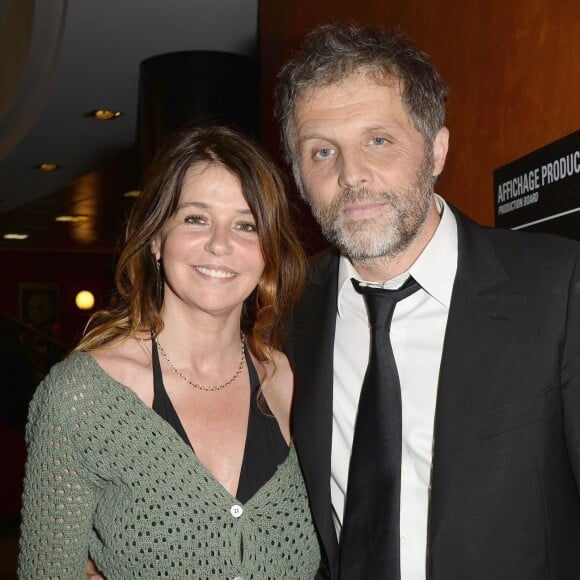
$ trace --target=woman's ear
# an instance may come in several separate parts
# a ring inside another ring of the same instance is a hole
[[[160,241],[158,237],[157,237],[152,240],[150,245],[152,254],[154,255],[156,261],[159,261],[161,258],[161,246]]]

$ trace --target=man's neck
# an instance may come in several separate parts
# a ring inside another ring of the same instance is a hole
[[[363,280],[371,282],[383,283],[397,276],[408,269],[414,260],[409,262],[400,258],[403,258],[399,256],[392,257],[383,256],[362,262],[358,262],[351,259],[351,262],[356,271]]]

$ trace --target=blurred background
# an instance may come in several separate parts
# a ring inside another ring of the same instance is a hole
[[[482,224],[494,225],[493,170],[580,128],[580,67],[579,52],[580,4],[575,0],[516,0],[507,4],[502,0],[368,0],[364,3],[347,0],[314,3],[300,0],[102,0],[0,0],[0,463],[0,579],[14,578],[22,476],[25,452],[23,431],[29,398],[46,371],[74,345],[91,313],[106,303],[113,286],[112,273],[123,224],[140,187],[142,173],[163,135],[190,119],[220,118],[254,135],[281,164],[277,124],[272,117],[273,93],[277,70],[312,27],[329,21],[356,22],[388,28],[399,25],[416,44],[429,53],[452,89],[447,123],[451,133],[450,155],[437,192]],[[324,245],[306,210],[289,186],[308,251],[315,251]]]

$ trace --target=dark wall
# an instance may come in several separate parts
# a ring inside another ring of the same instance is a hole
[[[68,350],[80,334],[91,312],[79,311],[74,302],[76,294],[83,289],[90,290],[95,295],[97,307],[108,296],[113,285],[113,259],[110,255],[92,254],[60,254],[37,252],[0,252],[0,258],[2,262],[2,287],[0,291],[0,313],[19,319],[19,300],[21,284],[38,284],[57,285],[59,314],[58,319],[58,334]]]
[[[28,402],[39,382],[52,364],[74,345],[91,313],[78,310],[74,303],[77,292],[83,289],[91,290],[97,299],[96,307],[105,299],[112,287],[112,259],[111,255],[29,252],[0,252],[2,267],[0,298],[0,341],[2,348],[0,352],[0,435],[4,444],[1,448],[0,458],[3,469],[0,475],[0,522],[16,521],[19,514],[25,456],[24,436],[23,431],[27,413]],[[63,343],[63,347],[44,339],[42,335],[17,327],[11,320],[19,318],[19,298],[22,284],[56,285],[58,292],[58,305],[59,314],[54,334]]]
[[[501,0],[368,0],[361,2],[346,0],[313,3],[305,0],[260,0],[260,29],[266,144],[273,153],[278,152],[278,130],[270,115],[275,75],[280,66],[309,29],[329,21],[351,21],[388,28],[399,25],[417,45],[430,54],[452,89],[447,124],[451,132],[450,151],[444,175],[437,187],[438,192],[475,219],[485,224],[494,225],[492,170],[580,128],[580,58],[580,3],[576,0],[531,0],[512,2]]]

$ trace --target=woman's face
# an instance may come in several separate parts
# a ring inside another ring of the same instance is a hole
[[[265,268],[255,220],[243,195],[239,178],[228,169],[218,164],[197,163],[190,167],[185,176],[176,212],[168,221],[152,245],[155,256],[162,261],[165,281],[165,288],[163,309],[185,307],[213,314],[227,314],[238,309],[241,313],[242,304],[258,284]]]

